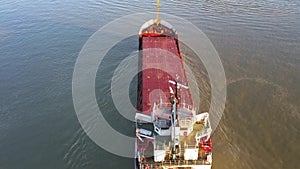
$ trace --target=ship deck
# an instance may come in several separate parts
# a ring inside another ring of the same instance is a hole
[[[175,89],[175,85],[170,83],[168,80],[175,81],[188,87],[188,83],[184,67],[183,60],[179,52],[179,46],[177,41],[174,37],[166,36],[146,36],[141,38],[141,49],[142,49],[140,61],[140,66],[142,70],[141,77],[139,78],[140,92],[138,98],[138,104],[137,108],[146,115],[150,115],[154,102],[158,103],[160,101],[164,103],[169,103],[170,91],[169,87]],[[180,103],[192,106],[193,102],[189,90],[185,88],[180,88],[178,92],[180,99]],[[171,106],[171,104],[165,107]],[[181,104],[179,104],[180,109]]]

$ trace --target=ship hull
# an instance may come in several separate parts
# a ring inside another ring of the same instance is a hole
[[[178,36],[173,26],[164,21],[157,23],[152,20],[150,20],[141,27],[139,34],[139,67],[138,82],[136,122],[136,157],[134,163],[136,169],[152,169],[175,168],[206,169],[210,169],[212,160],[211,144],[207,146],[209,150],[204,150],[200,148],[205,144],[211,143],[210,138],[210,126],[207,113],[197,115],[195,109],[186,74],[184,67],[184,60],[181,54],[179,45]],[[189,140],[193,140],[192,148]],[[199,123],[195,122],[200,119]]]

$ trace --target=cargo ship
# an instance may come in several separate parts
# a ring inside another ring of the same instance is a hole
[[[212,131],[209,119],[209,114],[206,112],[198,113],[190,90],[184,65],[184,59],[180,50],[179,37],[174,27],[169,23],[158,18],[158,13],[155,19],[150,20],[142,25],[139,32],[139,66],[140,72],[138,76],[137,109],[135,117],[136,138],[135,145],[135,169],[168,169],[172,168],[181,169],[210,169],[212,165],[212,141],[210,137]],[[159,13],[159,0],[158,1],[157,7]]]

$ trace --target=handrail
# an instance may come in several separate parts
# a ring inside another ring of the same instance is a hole
[[[191,111],[194,111],[193,106],[185,103],[179,103],[178,106],[180,108],[184,108]],[[170,103],[158,103],[158,105],[157,105],[159,108],[170,107],[173,105]]]

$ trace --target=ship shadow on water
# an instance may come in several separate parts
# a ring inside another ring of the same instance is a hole
[[[121,62],[128,57],[134,52],[138,51],[138,45],[137,36],[131,36],[119,42],[114,46],[107,52],[98,68],[96,80],[95,84],[96,88],[95,91],[98,104],[100,110],[107,122],[117,131],[125,135],[129,136],[134,137],[135,135],[134,123],[121,115],[119,111],[118,111],[112,98],[111,90],[112,78],[114,75],[115,71]],[[118,90],[129,90],[129,94],[130,102],[134,108],[136,104],[137,86],[137,74],[132,80],[130,86],[124,86],[124,88]],[[136,112],[132,112],[132,114],[129,114],[128,118],[134,119],[135,113]],[[122,100],[116,100],[123,104]]]

